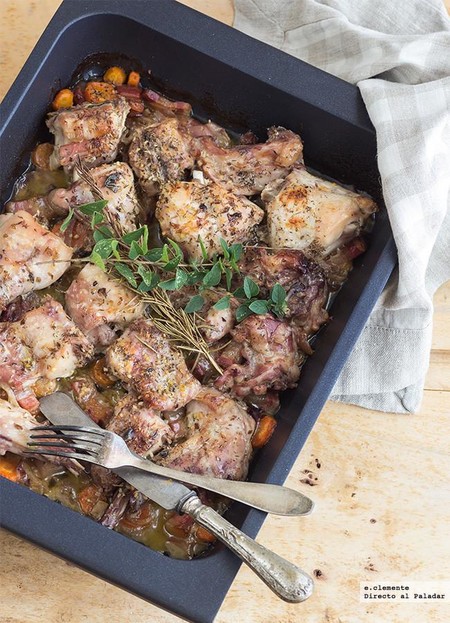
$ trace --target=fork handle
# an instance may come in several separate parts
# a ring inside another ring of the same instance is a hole
[[[183,503],[180,510],[189,515],[214,535],[251,568],[274,593],[287,602],[296,603],[304,601],[313,593],[313,581],[310,576],[293,564],[256,542],[226,520],[211,508],[202,504],[197,496],[193,495]]]

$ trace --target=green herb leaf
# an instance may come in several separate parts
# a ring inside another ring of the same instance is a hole
[[[224,271],[226,280],[226,287],[229,292],[231,290],[232,282],[232,271],[229,267],[225,267]]]
[[[138,289],[142,292],[147,292],[155,287],[159,282],[159,278],[152,270],[146,269],[141,263],[136,270],[142,279],[142,283],[140,284]]]
[[[243,252],[243,245],[240,243],[234,243],[230,248],[230,252],[232,259],[236,262],[237,262],[241,259]]]
[[[130,248],[128,255],[129,259],[134,260],[144,253],[141,252],[143,251],[136,241],[133,240],[131,243]]]
[[[194,270],[194,271],[188,274],[187,279],[186,285],[194,285],[200,283],[203,279],[205,277],[206,273],[205,271],[198,270]]]
[[[258,314],[263,314],[267,313],[269,308],[268,301],[264,300],[255,300],[250,303],[248,307],[253,313]]]
[[[227,243],[224,239],[223,240],[221,237],[220,242],[223,252],[223,256],[224,254],[225,259],[229,260],[230,258],[230,250]]]
[[[95,241],[96,242],[97,242],[104,239],[111,239],[112,237],[112,233],[110,229],[107,227],[102,225],[98,227],[97,227],[93,233],[93,237]]]
[[[104,221],[104,217],[102,213],[97,211],[93,213],[91,220],[91,228],[93,228],[93,229],[98,225]]]
[[[166,290],[172,291],[177,289],[176,283],[176,279],[169,279],[171,280],[162,281],[158,284],[161,289]]]
[[[236,319],[238,323],[239,323],[247,317],[252,314],[252,312],[249,308],[247,304],[242,304],[237,308],[236,313]]]
[[[208,260],[208,253],[204,244],[203,240],[199,236],[198,240],[202,255],[204,261]]]
[[[181,258],[182,260],[184,257],[184,255],[182,250],[180,246],[174,241],[170,239],[167,240],[174,251],[176,256]]]
[[[230,298],[231,298],[228,294],[217,301],[213,306],[213,308],[220,311],[223,310],[228,309],[230,305]]]
[[[106,206],[108,202],[107,200],[101,200],[82,205],[77,207],[77,211],[78,210],[84,214],[91,216],[96,212],[101,212]]]
[[[187,282],[187,273],[180,269],[176,269],[175,281],[175,285],[176,289],[179,289],[183,287]]]
[[[134,241],[139,241],[142,235],[143,236],[145,231],[148,227],[146,225],[137,229],[122,236],[121,240],[126,244],[130,244]]]
[[[246,276],[245,275],[243,287],[246,297],[249,299],[255,298],[259,293],[259,287],[250,277]]]
[[[148,261],[153,262],[157,262],[161,260],[163,252],[163,248],[153,248],[148,251],[145,255],[145,257]]]
[[[64,233],[67,229],[73,217],[74,213],[74,209],[70,208],[67,216],[62,223],[60,228],[60,232]]]
[[[104,239],[97,241],[92,251],[95,252],[103,259],[108,259],[112,254],[112,239]]]
[[[233,292],[233,294],[234,296],[239,299],[243,299],[246,298],[246,295],[243,287],[242,286],[238,288]]]
[[[166,263],[169,262],[169,252],[167,244],[164,244],[162,248],[161,258],[161,262],[162,261]]]
[[[206,274],[203,279],[203,284],[207,287],[212,287],[216,286],[220,283],[222,274],[220,265],[217,261],[210,270]]]
[[[182,259],[180,256],[174,258],[165,264],[162,267],[164,271],[170,272],[174,271],[178,266]]]
[[[277,283],[272,288],[270,292],[270,297],[273,302],[277,305],[281,305],[285,302],[286,298],[287,295],[285,290],[281,285]]]
[[[113,254],[115,258],[120,260],[121,258],[118,248],[119,241],[115,239],[112,239],[111,242],[111,249]]]
[[[122,276],[126,279],[126,280],[132,287],[137,288],[137,281],[134,275],[132,270],[125,264],[118,262],[114,264],[115,270]]]
[[[149,233],[148,228],[145,224],[144,229],[144,231],[141,237],[140,244],[142,250],[142,254],[145,255],[148,251],[148,243]]]
[[[97,252],[93,250],[90,255],[89,258],[90,261],[97,266],[104,272],[106,272],[106,266],[103,259]]]
[[[203,306],[205,302],[204,298],[200,295],[195,295],[189,300],[184,309],[187,313],[193,313],[199,311]]]

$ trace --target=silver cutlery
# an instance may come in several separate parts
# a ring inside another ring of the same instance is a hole
[[[133,467],[153,474],[180,481],[186,484],[200,487],[267,512],[288,516],[304,514],[304,496],[294,490],[282,486],[260,483],[234,481],[194,474],[161,466],[136,454],[129,449],[122,437],[110,431],[98,428],[64,425],[56,426],[40,426],[33,428],[30,438],[28,454],[43,454],[87,461],[109,469],[116,469],[122,467]]]
[[[230,523],[211,508],[202,504],[196,493],[177,481],[137,470],[131,467],[118,467],[113,471],[152,500],[167,510],[175,510],[189,515],[214,535],[251,568],[266,584],[274,592],[285,601],[296,603],[304,601],[313,593],[313,579],[298,567],[256,542]],[[41,411],[54,425],[64,425],[68,422],[97,428],[90,419],[67,394],[57,392],[40,400]]]
[[[310,514],[314,506],[313,501],[301,493],[287,487],[270,484],[227,480],[194,474],[160,466],[149,460],[143,459],[129,450],[122,438],[109,432],[109,439],[115,439],[114,452],[122,452],[122,463],[113,467],[97,461],[91,461],[113,469],[126,469],[139,475],[135,468],[144,470],[155,475],[179,481],[196,487],[200,487],[269,513],[287,516],[294,516]],[[108,432],[96,425],[78,406],[67,393],[57,392],[40,400],[40,409],[56,427],[60,431],[64,430],[64,425],[71,425],[88,427],[98,436],[94,439],[99,440],[99,434],[104,434],[105,439]],[[130,482],[134,487],[146,494],[135,482]],[[60,450],[67,453],[68,447],[65,443]],[[51,444],[54,454],[56,445],[48,442],[47,447]],[[140,476],[146,478],[151,477],[141,472]],[[90,461],[87,455],[84,460]],[[47,446],[40,444],[43,449]],[[71,458],[76,458],[72,453]]]

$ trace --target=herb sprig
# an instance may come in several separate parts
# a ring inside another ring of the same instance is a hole
[[[160,247],[150,248],[148,226],[144,225],[133,231],[120,235],[113,227],[105,210],[107,200],[100,200],[71,209],[61,226],[62,232],[66,230],[72,218],[77,216],[87,220],[89,216],[95,244],[88,259],[104,271],[112,269],[126,281],[129,287],[141,295],[147,302],[155,304],[154,297],[148,294],[155,290],[167,292],[181,290],[186,287],[194,288],[195,294],[190,297],[183,310],[187,315],[198,314],[204,307],[206,301],[204,291],[221,286],[225,294],[212,306],[217,310],[224,310],[229,308],[232,297],[240,302],[236,310],[236,319],[238,323],[252,314],[263,314],[271,312],[281,318],[287,312],[286,291],[280,284],[275,284],[271,289],[268,298],[260,298],[260,289],[257,283],[248,276],[241,278],[239,266],[244,250],[243,244],[237,243],[229,245],[224,239],[220,241],[222,253],[210,259],[203,241],[199,238],[199,244],[202,254],[202,260],[186,262],[181,247],[174,241],[170,239]],[[243,284],[234,288],[237,279]],[[167,296],[164,304],[171,299]]]

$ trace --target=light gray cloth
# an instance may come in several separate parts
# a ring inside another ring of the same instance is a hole
[[[432,295],[450,276],[450,23],[442,0],[235,0],[235,27],[358,86],[377,134],[378,158],[384,197],[399,255],[399,266],[382,295],[333,390],[332,399],[390,412],[416,412],[420,406],[431,345],[432,321]]]

